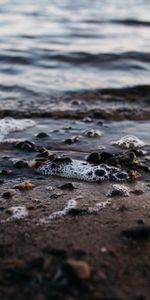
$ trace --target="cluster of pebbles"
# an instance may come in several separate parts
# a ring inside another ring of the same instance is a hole
[[[37,170],[37,172],[43,175],[54,175],[68,178],[72,178],[86,181],[95,182],[101,182],[110,179],[117,182],[121,182],[125,181],[129,179],[135,179],[141,176],[140,175],[137,170],[141,169],[146,168],[140,160],[139,157],[145,154],[140,148],[144,146],[144,143],[139,139],[134,136],[126,136],[121,139],[112,143],[119,147],[123,148],[128,150],[113,154],[109,152],[102,152],[96,151],[91,153],[86,157],[86,161],[75,160],[68,157],[60,157],[52,156],[41,166]]]
[[[98,150],[90,153],[84,160],[73,159],[67,156],[59,156],[55,153],[51,152],[46,148],[37,146],[33,143],[29,141],[21,141],[14,146],[18,149],[29,152],[36,152],[36,158],[32,161],[18,160],[20,161],[14,161],[14,165],[16,168],[35,167],[37,173],[44,175],[53,175],[62,177],[67,178],[72,178],[85,181],[94,182],[102,182],[106,180],[110,180],[118,182],[121,182],[140,177],[139,170],[148,171],[150,170],[143,162],[143,158],[146,152],[139,148],[144,146],[143,142],[134,136],[126,136],[112,143],[118,147],[125,148],[120,151],[115,152],[115,153],[103,151]]]

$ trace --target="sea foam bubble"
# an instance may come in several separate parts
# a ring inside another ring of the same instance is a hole
[[[61,177],[72,178],[85,181],[94,182],[101,182],[105,180],[111,179],[115,181],[120,181],[120,182],[125,180],[128,179],[128,175],[125,171],[120,173],[120,169],[112,166],[108,166],[107,164],[101,164],[97,166],[91,165],[90,163],[74,159],[67,163],[62,163],[51,161],[49,161],[45,164],[37,169],[37,172],[43,175],[56,175]]]
[[[115,145],[121,148],[128,149],[140,148],[144,146],[145,144],[144,142],[135,136],[130,135],[126,135],[128,136],[125,136],[119,139],[120,140],[112,141],[111,144],[114,145]]]
[[[9,134],[12,132],[18,131],[22,131],[28,128],[35,126],[35,121],[34,121],[30,119],[15,119],[10,117],[6,117],[0,120],[0,142],[2,142],[7,136]]]

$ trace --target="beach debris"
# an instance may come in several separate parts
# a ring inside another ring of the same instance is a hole
[[[85,130],[82,132],[84,136],[91,138],[95,138],[100,137],[102,136],[102,132],[100,130],[88,129],[89,130]]]
[[[130,191],[129,193],[129,189],[125,186],[120,184],[113,184],[111,189],[107,194],[107,196],[111,197],[120,196],[129,197]]]
[[[6,211],[9,211],[7,212],[11,214],[11,217],[7,218],[6,221],[9,221],[15,219],[19,219],[17,220],[25,218],[28,216],[28,212],[25,206],[14,206],[7,209],[9,210]]]
[[[61,268],[62,272],[65,273],[70,280],[72,279],[73,280],[86,280],[90,279],[91,275],[92,274],[90,265],[86,262],[81,260],[71,259],[67,259],[62,263]]]
[[[144,146],[145,144],[144,142],[135,136],[130,135],[126,135],[128,136],[125,136],[119,139],[120,140],[112,141],[111,144],[114,145],[115,145],[121,148],[125,149],[129,149],[140,148]]]
[[[24,190],[29,190],[33,188],[35,186],[29,181],[24,181],[14,186],[15,189]]]
[[[35,126],[36,122],[30,119],[20,119],[22,120],[15,119],[11,117],[6,117],[0,120],[0,142],[3,142],[6,136],[11,133],[17,131],[22,131],[28,128]]]
[[[150,226],[148,225],[142,225],[134,227],[121,231],[123,232],[121,232],[121,236],[123,239],[134,240],[145,240],[149,238],[150,238]]]

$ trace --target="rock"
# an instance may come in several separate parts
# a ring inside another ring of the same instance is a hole
[[[8,169],[2,169],[1,172],[1,174],[7,176],[7,175],[11,175],[12,174],[12,170]]]
[[[14,186],[14,188],[21,190],[29,190],[33,188],[35,186],[29,181],[25,181],[23,182],[22,182]]]
[[[50,136],[48,134],[44,132],[39,132],[41,133],[38,133],[36,137],[39,138],[45,138]]]
[[[23,141],[16,144],[15,147],[15,148],[27,151],[32,152],[36,151],[37,149],[34,143],[31,142],[27,140],[28,141]]]
[[[82,280],[86,280],[90,279],[91,275],[91,269],[88,263],[87,262],[73,259],[67,259],[62,265],[62,270],[67,274],[69,278],[74,279]]]
[[[2,194],[2,197],[7,199],[11,198],[15,195],[15,191],[10,189],[10,190],[7,191]]]
[[[102,164],[103,163],[106,163],[109,159],[113,157],[113,154],[112,154],[108,152],[104,152],[106,151],[102,152],[100,155]]]
[[[69,190],[73,190],[77,188],[72,184],[74,183],[67,182],[69,183],[65,183],[58,187],[61,188],[59,189],[66,190],[66,189]]]
[[[130,172],[129,170],[128,176],[129,174],[129,179],[134,180],[135,180],[137,179],[141,176],[139,172],[135,170],[131,170]]]
[[[83,131],[83,134],[87,137],[93,138],[100,137],[102,136],[102,132],[98,130],[90,129]]]
[[[142,225],[138,226],[131,228],[125,230],[121,232],[121,236],[123,239],[136,240],[146,240],[150,238],[150,226],[148,225]]]
[[[86,159],[89,163],[98,164],[100,163],[100,157],[101,159],[100,154],[99,152],[93,152],[89,154],[86,158]]]
[[[28,162],[27,162],[23,160],[18,160],[18,161],[14,163],[14,167],[17,168],[27,168],[28,166]]]
[[[70,138],[67,138],[64,142],[67,144],[72,144],[79,141],[80,140],[80,136],[74,136]]]
[[[129,196],[129,192],[128,188],[123,185],[118,184],[114,184],[112,187],[112,189],[108,192],[107,196],[111,197],[120,196],[128,197]]]
[[[135,136],[130,135],[126,135],[128,136],[125,136],[118,140],[114,141],[113,141],[110,143],[124,149],[131,149],[140,148],[144,146],[145,144],[144,142]]]

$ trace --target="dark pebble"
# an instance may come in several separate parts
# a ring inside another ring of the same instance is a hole
[[[149,238],[150,238],[150,226],[146,225],[140,225],[142,226],[138,226],[136,227],[130,228],[121,232],[121,237],[125,239],[134,240],[145,240]]]
[[[20,142],[15,145],[15,148],[27,151],[32,152],[37,150],[35,144],[29,141],[22,141],[24,142]]]
[[[2,179],[0,179],[0,184],[3,184],[4,182],[4,180]]]
[[[100,163],[100,153],[97,152],[93,152],[89,154],[86,159],[89,163],[97,164]]]
[[[72,162],[71,158],[67,157],[60,157],[62,158],[57,158],[52,161],[56,164],[68,164]]]
[[[28,167],[28,163],[27,162],[23,160],[20,160],[14,163],[14,165],[15,168],[27,168]]]
[[[69,145],[73,144],[74,142],[75,141],[71,138],[67,138],[64,142]]]
[[[64,262],[62,265],[62,270],[71,281],[74,280],[88,280],[91,276],[91,269],[88,263],[84,261],[81,261],[73,259],[69,259],[65,261]]]
[[[15,193],[13,192],[15,191],[7,191],[3,193],[2,196],[4,198],[8,199],[13,197]]]
[[[66,190],[73,190],[77,188],[71,183],[65,183],[60,186],[59,187],[60,189],[64,190],[68,189]]]
[[[41,133],[38,133],[36,137],[39,138],[45,138],[50,136],[48,134],[44,132],[39,132]]]
[[[101,162],[105,163],[106,162],[111,158],[113,157],[113,154],[112,154],[108,152],[103,152],[99,155],[101,156]]]
[[[6,176],[12,174],[12,170],[8,169],[2,169],[1,172],[1,174]]]

